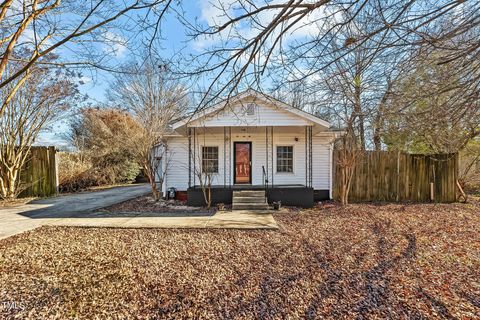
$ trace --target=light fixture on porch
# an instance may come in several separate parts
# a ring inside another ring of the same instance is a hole
[[[298,139],[300,138],[296,137],[293,139],[297,142],[300,140]]]

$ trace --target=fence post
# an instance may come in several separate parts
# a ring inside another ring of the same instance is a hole
[[[397,172],[396,189],[396,200],[398,203],[399,199],[399,195],[400,179],[400,151],[397,151],[397,169],[396,174]]]

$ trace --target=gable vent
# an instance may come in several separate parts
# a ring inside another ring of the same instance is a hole
[[[255,104],[248,104],[246,108],[246,115],[254,115],[255,113]]]

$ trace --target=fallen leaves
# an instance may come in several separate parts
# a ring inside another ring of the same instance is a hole
[[[480,202],[469,204],[417,204],[413,205],[391,204],[356,204],[344,208],[328,203],[309,210],[287,210],[274,216],[281,226],[281,231],[111,229],[45,227],[0,241],[0,301],[21,301],[24,310],[0,308],[0,318],[77,318],[81,319],[104,318],[315,318],[476,318],[480,313]]]
[[[185,201],[171,200],[164,200],[162,199],[158,201],[154,200],[152,196],[142,196],[124,202],[100,209],[99,212],[112,213],[123,213],[127,212],[144,213],[163,213],[164,216],[178,216],[178,214],[184,214],[187,216],[210,215],[215,214],[216,210],[214,207],[209,209],[201,207],[195,207],[187,206]]]

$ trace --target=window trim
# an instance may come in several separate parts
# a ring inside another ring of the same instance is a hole
[[[295,145],[286,143],[287,144],[277,143],[279,144],[275,144],[275,173],[278,174],[282,174],[280,175],[286,174],[288,175],[295,174],[296,170],[296,161]],[[292,147],[292,172],[278,171],[278,147]]]
[[[202,145],[200,146],[201,150],[201,172],[204,173],[205,173],[203,163],[204,162],[203,155],[203,148],[217,148],[217,170],[213,172],[211,172],[209,173],[215,174],[219,174],[220,170],[220,147],[217,145]],[[207,159],[210,160],[215,160],[213,159]]]

